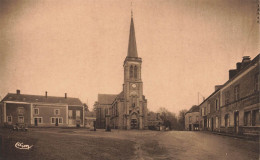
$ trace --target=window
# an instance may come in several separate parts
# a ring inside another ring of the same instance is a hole
[[[69,118],[72,118],[72,110],[69,110],[69,112],[68,110]]]
[[[42,118],[40,116],[38,119],[38,123],[42,123]]]
[[[7,122],[12,122],[12,116],[7,116]]]
[[[61,118],[59,118],[59,122],[60,124],[63,123],[63,119]]]
[[[137,78],[137,66],[135,66],[134,69],[134,78]]]
[[[196,120],[198,123],[198,116],[196,116]]]
[[[218,105],[219,107],[218,99],[215,100],[215,104],[216,112],[219,108]]]
[[[24,114],[24,107],[19,107],[18,110],[18,114]]]
[[[37,121],[38,124],[42,124],[43,122],[42,117],[36,117],[35,116],[34,121]]]
[[[63,123],[63,118],[61,117],[53,117],[52,116],[51,121],[52,124],[59,123],[59,124]]]
[[[24,116],[18,116],[18,123],[24,123]]]
[[[131,64],[130,69],[130,78],[133,78],[133,66]]]
[[[210,113],[210,104],[208,104],[207,109],[208,113]]]
[[[217,125],[219,125],[218,121],[219,123],[218,117],[216,117],[215,124],[216,128],[220,127]]]
[[[60,109],[55,109],[54,111],[54,115],[60,115]]]
[[[252,126],[260,126],[260,119],[259,114],[259,110],[253,110],[252,113]]]
[[[192,117],[190,115],[189,119],[189,123],[191,123],[191,121]]]
[[[116,109],[115,113],[116,111],[116,116],[118,116],[118,105],[116,105],[115,109]]]
[[[245,112],[244,115],[244,125],[246,126],[250,126],[251,118],[251,112],[249,111],[250,112]]]
[[[39,114],[39,108],[34,108],[34,114],[37,115]]]
[[[55,122],[55,118],[51,118],[51,123],[54,124]]]
[[[230,94],[228,90],[225,94],[225,104],[229,104],[229,102]]]
[[[80,118],[80,110],[76,110],[76,117],[77,119]],[[106,109],[106,113],[107,111],[108,112],[108,109]],[[107,114],[108,114],[108,113],[107,113]]]
[[[105,108],[105,115],[109,114],[108,113],[108,108]]]
[[[234,89],[234,99],[235,101],[239,100],[239,85],[236,85]]]
[[[230,123],[229,116],[229,114],[226,114],[225,117],[225,127],[229,127]]]
[[[254,78],[254,90],[257,91],[259,90],[259,80],[258,76],[259,78],[259,73],[257,73]]]

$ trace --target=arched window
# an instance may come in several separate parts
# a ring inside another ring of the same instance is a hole
[[[135,66],[134,69],[134,78],[137,78],[137,66]]]
[[[130,71],[130,78],[133,78],[133,66],[131,64]]]

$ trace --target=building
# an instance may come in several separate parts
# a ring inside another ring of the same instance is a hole
[[[44,96],[38,95],[33,95],[21,94],[19,89],[16,93],[9,93],[5,96],[1,102],[2,108],[1,117],[3,117],[2,124],[3,125],[26,124],[29,126],[40,127],[69,127],[84,126],[84,107],[81,101],[77,98],[73,98],[67,97],[66,92],[64,97],[60,97],[48,96],[46,91]]]
[[[85,113],[85,123],[84,123],[86,128],[93,130],[96,124],[96,117],[95,112],[91,112],[89,111]]]
[[[244,56],[242,62],[238,62],[236,65],[236,69],[229,70],[229,80],[222,85],[216,86],[215,92],[213,93],[199,105],[200,109],[200,117],[201,115],[200,128],[201,130],[205,130],[235,134],[250,134],[257,135],[259,134],[260,124],[259,110],[260,106],[259,99],[259,53],[252,61],[249,56]]]
[[[153,130],[157,130],[161,131],[164,130],[163,121],[160,116],[160,113],[150,112],[148,112],[147,115],[147,123],[148,129]]]
[[[199,130],[199,123],[200,119],[199,106],[195,105],[194,106],[193,105],[189,111],[185,113],[185,130],[191,131],[195,131]]]
[[[103,128],[108,127],[117,129],[143,129],[147,128],[147,101],[143,93],[143,84],[141,76],[141,72],[142,58],[138,57],[134,27],[133,17],[132,15],[131,19],[129,41],[128,48],[128,52],[123,64],[124,70],[124,76],[123,91],[117,95],[101,94],[98,95],[98,100],[95,104],[97,119],[97,128]]]

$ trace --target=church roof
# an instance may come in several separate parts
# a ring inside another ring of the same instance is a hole
[[[101,104],[112,104],[113,102],[117,96],[117,94],[98,94],[98,103]]]
[[[132,16],[131,18],[130,30],[129,39],[128,49],[128,53],[127,57],[138,57],[137,50],[136,42],[135,33],[133,18]]]
[[[83,105],[81,101],[77,98],[67,97],[68,98],[63,97],[47,96],[47,99],[46,96],[36,95],[18,94],[12,93],[8,93],[4,98],[2,101],[2,102],[5,101],[24,102],[31,103],[59,103],[71,105]]]
[[[124,92],[123,91],[121,92],[117,95],[117,98],[124,98]]]

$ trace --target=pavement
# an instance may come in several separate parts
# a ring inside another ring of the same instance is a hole
[[[202,160],[206,159],[215,160],[223,159],[232,160],[259,160],[259,141],[255,141],[233,137],[213,134],[209,132],[172,131],[150,131],[146,130],[142,131],[138,130],[127,131],[123,130],[113,130],[110,132],[106,132],[103,130],[91,131],[84,129],[39,128],[34,128],[26,132],[11,132],[7,130],[0,130],[0,135],[2,139],[0,151],[0,159],[29,159],[95,159],[122,159],[126,160],[130,159],[147,160],[159,159],[180,160]],[[17,141],[22,142],[25,144],[33,145],[32,149],[27,151],[14,149],[14,145]]]

